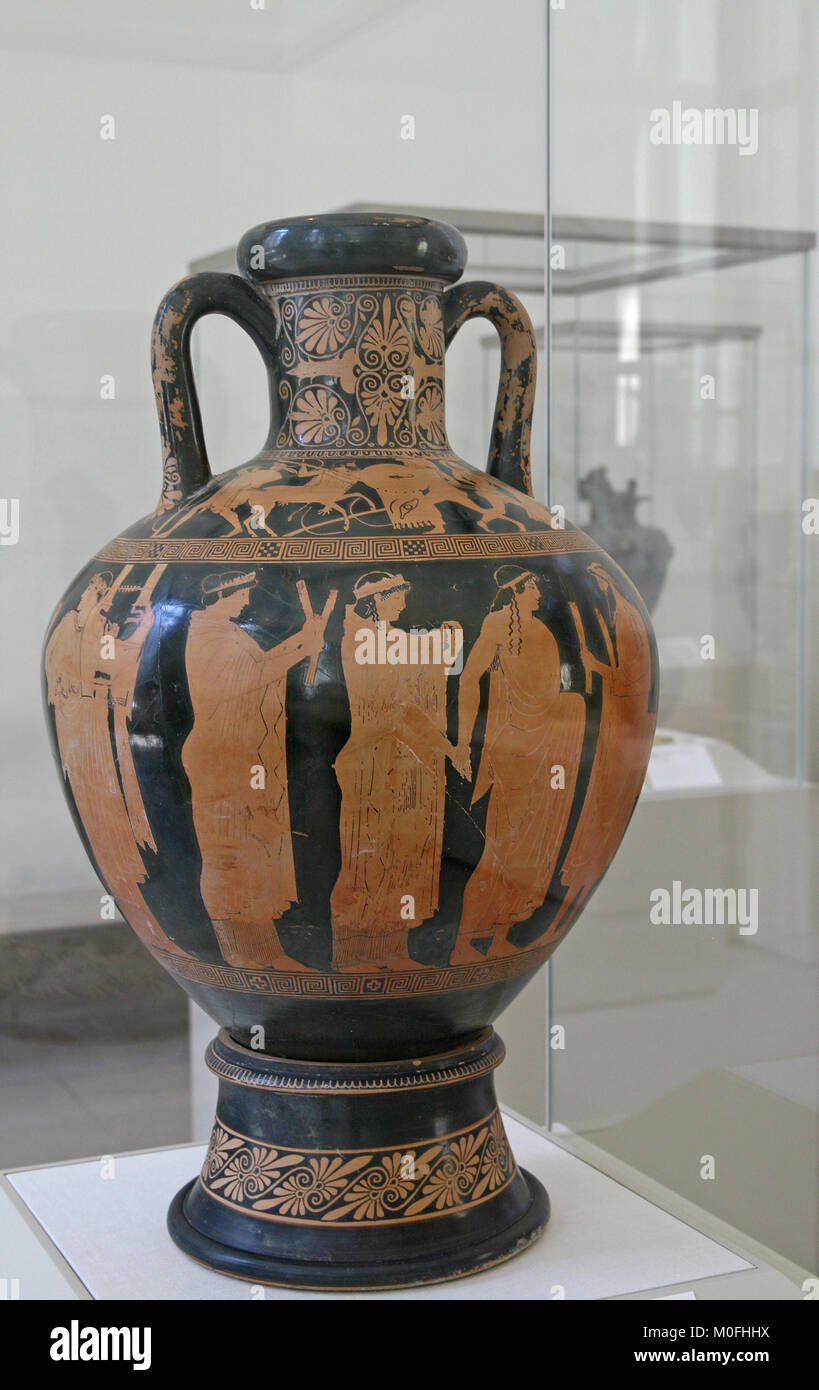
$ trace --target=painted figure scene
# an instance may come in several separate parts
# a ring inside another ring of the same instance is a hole
[[[151,949],[187,956],[185,923],[176,907],[192,894],[212,933],[213,959],[244,969],[357,973],[485,965],[556,944],[581,910],[613,855],[639,794],[656,703],[656,677],[644,620],[606,559],[561,557],[537,568],[507,561],[489,570],[479,626],[465,632],[440,594],[430,595],[422,565],[382,566],[329,581],[276,577],[272,566],[206,570],[167,616],[175,566],[161,563],[95,571],[46,637],[47,694],[64,778],[100,876],[127,920]],[[317,695],[326,701],[326,742],[306,751],[291,737],[290,708]],[[160,808],[167,826],[169,801],[177,805],[177,835],[158,848],[152,826]],[[566,602],[560,575],[570,573],[575,597]],[[152,600],[160,589],[162,618],[158,632]],[[270,613],[288,620],[272,635]]]

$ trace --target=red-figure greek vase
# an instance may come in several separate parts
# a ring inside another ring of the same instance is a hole
[[[49,726],[68,801],[98,876],[146,947],[221,1027],[206,1056],[219,1081],[218,1112],[203,1172],[172,1201],[168,1227],[179,1245],[202,1263],[256,1281],[338,1289],[404,1286],[465,1274],[505,1259],[539,1236],[550,1212],[544,1187],[514,1163],[492,1084],[504,1048],[490,1025],[567,933],[612,860],[640,793],[655,725],[658,689],[656,648],[644,604],[622,571],[591,539],[532,499],[528,461],[536,356],[530,320],[516,298],[488,282],[453,286],[465,266],[465,242],[451,226],[418,218],[350,214],[296,219],[254,227],[238,245],[239,276],[205,273],[182,280],[164,298],[153,329],[153,372],[165,459],[159,507],[104,547],[68,588],[47,631],[43,664]],[[226,313],[251,335],[268,369],[271,404],[270,438],[255,459],[215,478],[209,468],[189,355],[191,328],[206,313]],[[503,362],[487,473],[460,459],[448,445],[444,411],[444,350],[462,324],[482,315],[499,331]]]

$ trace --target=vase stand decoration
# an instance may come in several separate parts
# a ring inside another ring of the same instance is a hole
[[[154,325],[151,358],[164,460],[158,507],[112,540],[79,572],[55,610],[44,640],[43,686],[50,737],[66,797],[98,877],[146,948],[221,1028],[206,1057],[219,1083],[218,1111],[202,1173],[172,1201],[169,1233],[194,1260],[252,1281],[331,1290],[389,1288],[452,1278],[498,1264],[537,1239],[550,1215],[545,1189],[514,1163],[495,1100],[493,1075],[504,1050],[491,1026],[571,928],[614,856],[641,790],[657,716],[657,651],[644,603],[624,573],[595,541],[533,499],[528,465],[537,351],[530,321],[516,298],[489,282],[459,284],[466,244],[452,226],[418,217],[352,213],[261,224],[239,241],[239,275],[205,273],[181,280],[162,300]],[[192,327],[210,312],[231,316],[252,338],[266,367],[271,403],[270,437],[256,458],[215,477],[210,470],[191,365]],[[444,405],[444,353],[463,323],[486,317],[501,337],[501,371],[487,471],[461,460],[448,445]]]
[[[508,1258],[537,1238],[549,1217],[548,1197],[539,1181],[516,1167],[494,1096],[493,1072],[505,1053],[499,1038],[488,1028],[475,1041],[440,1055],[403,1062],[312,1064],[267,1056],[236,1045],[223,1030],[207,1050],[207,1064],[219,1081],[217,1116],[202,1174],[177,1195],[168,1215],[170,1233],[182,1249],[206,1265],[252,1281],[323,1289],[388,1288],[448,1279],[490,1267]]]

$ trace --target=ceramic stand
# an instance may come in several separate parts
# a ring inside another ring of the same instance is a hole
[[[168,1225],[173,1239],[191,1257],[219,1271],[255,1282],[330,1290],[392,1288],[451,1279],[490,1267],[521,1251],[541,1234],[549,1216],[549,1199],[541,1183],[515,1165],[496,1103],[493,1073],[505,1055],[502,1041],[488,1028],[472,1042],[434,1057],[375,1063],[314,1063],[274,1057],[237,1045],[223,1029],[206,1051],[207,1064],[220,1080],[217,1116],[202,1174],[178,1193],[169,1210]]]

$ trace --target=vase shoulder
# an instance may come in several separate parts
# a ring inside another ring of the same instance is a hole
[[[271,448],[244,464],[217,476],[183,502],[142,518],[124,533],[127,538],[243,538],[249,540],[347,539],[390,536],[398,539],[424,536],[514,534],[549,531],[551,551],[559,552],[561,532],[579,533],[537,500],[475,468],[447,448],[431,453],[385,449],[364,454],[345,449],[312,452],[297,448]]]

